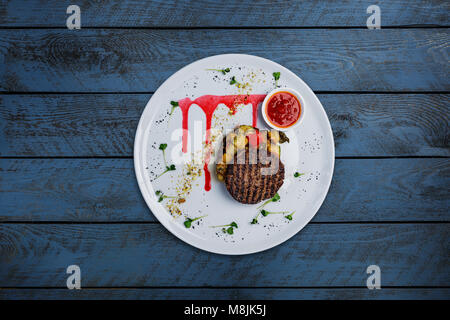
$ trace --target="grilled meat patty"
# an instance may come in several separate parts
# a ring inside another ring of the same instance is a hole
[[[263,156],[258,152],[259,155],[256,161],[250,162],[249,149],[240,151],[245,153],[245,163],[239,164],[237,161],[238,153],[233,164],[228,164],[225,177],[225,184],[228,191],[233,198],[239,202],[246,204],[255,204],[263,200],[271,198],[275,195],[283,183],[285,174],[284,164],[279,159],[278,154],[270,154]],[[278,164],[271,167],[273,161],[278,162]]]
[[[279,157],[280,151],[279,143],[288,142],[290,141],[283,133],[277,132],[260,131],[259,129],[246,125],[241,125],[223,139],[223,150],[222,161],[216,164],[216,173],[219,180],[224,182],[228,191],[233,198],[241,203],[250,204],[254,204],[266,199],[272,198],[283,184],[285,173],[285,168]]]

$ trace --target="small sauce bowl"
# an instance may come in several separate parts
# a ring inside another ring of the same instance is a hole
[[[268,126],[279,131],[286,131],[295,127],[301,123],[304,117],[305,107],[304,101],[300,94],[296,90],[289,88],[279,88],[269,92],[263,101],[261,110],[264,119]],[[286,125],[281,125],[276,121],[281,119],[280,115],[283,119],[290,116],[297,119]],[[277,110],[283,111],[282,115],[276,114]],[[279,99],[285,99],[286,103],[281,103]],[[300,110],[297,110],[297,102],[300,106]],[[278,102],[271,99],[277,97]],[[275,119],[276,116],[280,119]]]

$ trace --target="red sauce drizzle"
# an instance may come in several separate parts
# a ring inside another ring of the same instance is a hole
[[[274,125],[281,128],[287,128],[295,124],[300,117],[302,111],[302,107],[297,97],[290,93],[291,92],[282,91],[276,93],[271,96],[269,100],[265,111],[269,121]]]
[[[190,106],[194,104],[199,106],[205,114],[206,118],[206,134],[205,143],[207,150],[205,157],[204,169],[205,175],[205,190],[208,191],[211,189],[211,175],[208,168],[211,154],[211,145],[210,136],[212,116],[219,104],[225,104],[234,115],[237,111],[237,106],[241,104],[252,104],[252,126],[257,127],[257,116],[258,104],[262,102],[266,95],[254,95],[227,95],[223,96],[213,95],[206,95],[199,97],[192,101],[190,98],[185,98],[179,101],[178,100],[179,106],[182,112],[182,127],[183,131],[182,142],[182,150],[185,154],[187,152],[188,132],[188,115]]]

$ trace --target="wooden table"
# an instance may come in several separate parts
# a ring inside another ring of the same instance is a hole
[[[450,173],[449,124],[449,2],[433,0],[387,1],[380,4],[382,30],[368,30],[366,9],[373,1],[318,2],[314,1],[275,3],[268,0],[188,1],[155,0],[146,2],[137,0],[75,1],[81,8],[82,30],[67,30],[66,23],[68,1],[0,1],[0,298],[69,298],[235,299],[450,299],[449,238]],[[151,95],[165,79],[184,65],[204,57],[223,53],[248,53],[271,59],[287,67],[304,79],[318,95],[330,119],[336,144],[336,166],[332,186],[324,204],[310,224],[290,240],[268,251],[246,256],[221,256],[200,251],[178,240],[157,222],[140,195],[133,168],[133,140],[139,117]],[[83,290],[68,290],[66,268],[73,264],[81,266]],[[373,263],[381,268],[381,290],[368,290],[366,268]]]

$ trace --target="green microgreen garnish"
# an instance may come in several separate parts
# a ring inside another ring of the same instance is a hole
[[[164,199],[169,198],[177,198],[176,196],[172,196],[164,195],[164,193],[162,191],[158,190],[155,193],[155,195],[159,196],[158,201],[158,202],[162,202]]]
[[[258,218],[261,213],[261,212],[260,210],[254,219],[253,217],[253,221],[252,219],[251,224],[258,224]]]
[[[230,72],[230,68],[227,68],[223,69],[205,69],[211,71],[216,71],[220,72],[225,75],[225,74]]]
[[[260,209],[267,205],[268,203],[272,202],[276,202],[280,200],[280,197],[278,193],[276,193],[272,198],[266,201],[261,205],[256,209]]]
[[[296,178],[301,176],[305,174],[306,173],[302,173],[296,172],[294,173],[294,177],[296,177]]]
[[[159,149],[163,151],[167,148],[167,144],[163,143],[164,144],[160,144]]]
[[[284,214],[289,212],[287,211],[283,211],[275,212],[264,210],[259,211],[261,212],[261,213],[264,217],[270,214]]]
[[[231,222],[231,223],[226,225],[212,226],[210,227],[213,228],[222,227],[222,231],[225,233],[231,234],[230,235],[234,233],[234,228],[238,228],[238,226],[236,222]]]
[[[186,228],[190,228],[192,224],[192,222],[193,222],[202,218],[206,217],[208,215],[203,215],[205,216],[202,216],[195,218],[192,219],[192,218],[187,217],[185,221],[184,220],[184,225]]]
[[[280,74],[282,73],[278,72],[274,72],[273,75],[273,76],[275,80],[275,86],[278,87],[278,81],[280,78]]]
[[[166,147],[167,149],[167,144],[165,143],[163,143],[159,145],[159,150],[161,150],[163,154],[163,158],[165,167],[166,168],[165,171],[164,171],[155,178],[155,180],[157,179],[164,174],[169,171],[174,171],[176,170],[176,166],[174,164],[168,165],[166,160],[165,151]]]
[[[172,115],[175,109],[175,108],[179,107],[179,106],[178,102],[174,101],[171,101],[170,103],[172,106],[171,110],[169,114],[170,115]]]
[[[293,212],[288,215],[285,216],[286,219],[291,220],[294,218],[292,217],[295,212],[294,210]]]
[[[285,214],[290,212],[288,211],[281,211],[275,212],[266,210],[262,209],[264,210],[260,210],[257,215],[251,222],[251,224],[257,224],[258,222],[258,217],[261,215],[265,217],[271,214]],[[292,220],[292,216],[295,212],[294,210],[293,212],[286,216],[284,217],[288,219],[288,220]]]
[[[166,168],[162,173],[158,175],[155,179],[157,179],[163,175],[164,174],[170,171],[175,171],[176,169],[175,165],[173,164],[169,165],[171,166],[166,166]]]
[[[243,84],[239,82],[235,79],[235,76],[233,76],[230,80],[230,85],[235,85],[239,88],[245,88],[246,85]]]
[[[251,224],[257,224],[258,222],[258,218],[260,213],[258,213],[258,214],[251,222]]]

